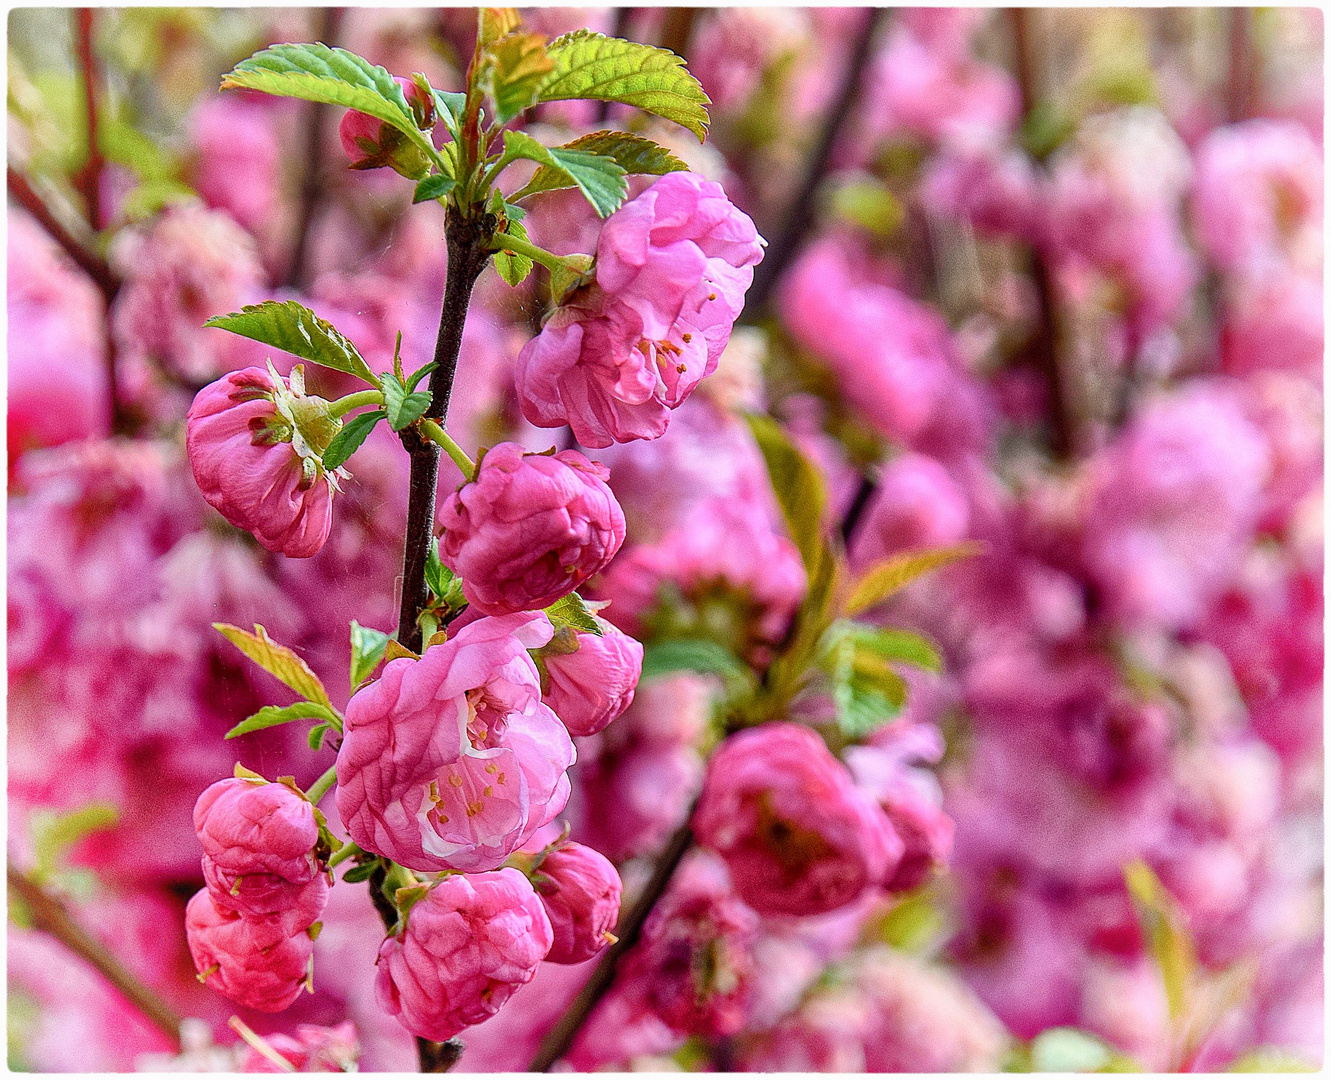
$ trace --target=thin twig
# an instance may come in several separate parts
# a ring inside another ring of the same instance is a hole
[[[620,960],[638,941],[647,918],[665,891],[672,876],[692,844],[691,821],[696,801],[690,806],[684,822],[671,837],[656,863],[651,877],[632,907],[621,919],[616,927],[618,941],[609,946],[584,986],[543,1040],[539,1050],[528,1067],[528,1072],[546,1072],[568,1052],[582,1028],[613,983]]]
[[[1258,74],[1252,27],[1253,12],[1251,8],[1236,7],[1229,9],[1229,32],[1228,37],[1229,65],[1226,98],[1228,118],[1231,123],[1238,123],[1250,117],[1256,99]]]
[[[783,219],[783,225],[768,246],[764,259],[757,267],[747,300],[744,322],[761,317],[776,283],[815,221],[813,202],[818,187],[828,170],[833,149],[858,99],[861,82],[873,52],[873,45],[890,9],[872,8],[866,10],[864,25],[845,69],[835,102],[822,124],[819,142],[809,157],[802,180]]]
[[[1067,382],[1058,353],[1058,321],[1055,286],[1051,269],[1043,251],[1033,245],[1030,252],[1032,277],[1038,306],[1038,324],[1030,346],[1031,357],[1046,381],[1048,403],[1050,448],[1055,457],[1065,457],[1073,451],[1075,442]],[[1029,118],[1039,101],[1039,90],[1035,82],[1037,65],[1029,21],[1032,13],[1027,9],[1013,8],[1008,10],[1014,46],[1015,72],[1020,91],[1023,118]]]
[[[21,899],[28,910],[34,927],[49,934],[90,964],[124,997],[170,1038],[176,1049],[180,1048],[179,1030],[181,1018],[157,993],[142,982],[121,963],[107,948],[76,921],[64,903],[17,869],[12,863],[7,863],[7,878],[9,887]]]
[[[323,131],[330,108],[323,104],[307,101],[303,116],[303,172],[295,238],[291,258],[283,284],[294,288],[304,284],[310,229],[324,190],[326,165],[323,159]],[[317,39],[327,45],[334,46],[339,35],[343,13],[342,8],[321,8],[315,30]]]
[[[118,292],[121,284],[120,280],[103,258],[76,237],[55,215],[24,174],[9,164],[7,168],[7,187],[9,195],[38,222],[76,264],[87,274],[102,293],[109,305]]]
[[[74,11],[76,51],[84,89],[88,147],[88,159],[76,178],[75,185],[84,197],[86,217],[94,233],[101,228],[100,197],[100,184],[104,161],[100,148],[98,98],[99,79],[93,45],[94,37],[93,30],[94,8],[79,8]]]

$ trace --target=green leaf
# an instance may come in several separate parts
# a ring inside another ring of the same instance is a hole
[[[238,627],[223,623],[214,623],[213,627],[221,633],[248,657],[279,680],[309,701],[319,704],[330,710],[332,705],[324,687],[318,677],[294,651],[271,640],[263,626],[256,624],[252,634]]]
[[[62,857],[69,848],[90,833],[114,827],[119,822],[120,810],[110,803],[93,802],[62,814],[43,809],[34,813],[31,819],[35,864],[32,876],[42,882],[58,869]]]
[[[582,151],[547,147],[525,132],[504,131],[505,153],[511,157],[525,158],[563,173],[581,191],[601,217],[606,217],[622,203],[627,194],[627,184],[624,169],[613,160]]]
[[[257,305],[244,306],[241,311],[211,318],[203,325],[219,328],[263,343],[313,363],[354,375],[376,386],[379,382],[353,343],[328,322],[295,301],[278,302],[269,300]]]
[[[826,497],[825,483],[817,469],[795,446],[774,420],[763,414],[749,413],[746,419],[763,455],[774,492],[784,515],[791,537],[800,553],[806,569],[812,574],[818,564],[823,547],[822,532],[822,518]]]
[[[706,108],[711,101],[697,80],[688,72],[683,59],[670,51],[603,35],[584,29],[560,36],[546,48],[556,68],[541,88],[538,101],[590,99],[624,103],[687,127],[703,142],[709,122]]]
[[[645,138],[625,132],[602,130],[581,137],[556,149],[590,153],[613,160],[628,174],[662,175],[675,171],[687,171],[688,167],[665,148]],[[515,198],[573,186],[572,179],[562,170],[543,165]]]
[[[308,738],[308,744],[312,750],[318,751],[323,748],[323,742],[327,733],[333,726],[330,722],[325,722],[315,726],[310,730]]]
[[[522,23],[517,8],[478,8],[478,36],[480,45],[484,48],[493,42],[515,30]]]
[[[1258,1047],[1244,1053],[1230,1065],[1226,1071],[1233,1073],[1279,1072],[1283,1073],[1298,1072],[1319,1072],[1319,1067],[1278,1047]]]
[[[466,93],[442,91],[431,87],[438,114],[455,140],[458,138],[460,121],[466,102]],[[444,160],[448,162],[448,157],[444,154]]]
[[[374,859],[369,862],[353,866],[344,873],[342,881],[346,883],[355,883],[365,881],[372,877],[379,866],[379,859]]]
[[[907,663],[935,672],[942,671],[942,660],[935,647],[927,639],[913,632],[895,628],[878,628],[859,623],[843,621],[834,625],[828,633],[832,636],[847,635],[858,648],[869,651],[885,660]]]
[[[317,719],[332,723],[336,720],[336,714],[329,708],[310,701],[301,701],[285,707],[265,706],[245,720],[228,731],[223,738],[229,739],[253,732],[303,719]]]
[[[748,678],[750,669],[727,649],[715,642],[705,639],[673,639],[650,644],[644,651],[642,679],[654,678],[681,671],[715,674],[730,679]]]
[[[351,658],[350,669],[350,686],[353,693],[369,676],[382,659],[389,639],[389,635],[376,629],[362,626],[353,619],[350,625]]]
[[[604,631],[594,616],[592,611],[577,593],[573,592],[557,601],[544,610],[557,631],[564,624],[578,631],[590,633],[598,637],[604,636]]]
[[[554,63],[546,53],[546,37],[538,33],[514,33],[505,35],[492,43],[486,51],[491,63],[488,69],[486,82],[495,106],[495,120],[500,125],[508,123],[535,101],[538,90],[554,68]]]
[[[528,256],[500,249],[494,256],[495,269],[503,280],[512,287],[519,285],[532,271],[534,263]],[[516,221],[510,221],[504,232],[523,241],[529,240],[525,226]]]
[[[1096,1072],[1106,1065],[1113,1055],[1113,1051],[1099,1039],[1089,1033],[1070,1027],[1049,1028],[1038,1034],[1031,1043],[1031,1065],[1034,1072],[1078,1073],[1083,1072]]]
[[[386,418],[386,413],[382,408],[370,412],[359,414],[346,421],[336,436],[331,440],[322,457],[324,468],[331,470],[340,466],[361,446],[377,423]]]
[[[948,564],[977,555],[983,551],[983,545],[977,542],[967,541],[944,547],[904,552],[881,561],[869,569],[855,585],[846,605],[846,613],[853,616],[874,607],[922,575]]]
[[[1145,937],[1161,971],[1171,1018],[1177,1021],[1188,1015],[1197,981],[1197,963],[1194,947],[1184,919],[1175,902],[1151,868],[1142,859],[1135,859],[1123,868],[1124,878]]]
[[[405,386],[408,391],[414,391],[420,381],[432,373],[438,366],[438,362],[431,362],[418,369],[409,376],[405,381]]]
[[[427,391],[409,392],[397,376],[391,373],[386,373],[381,376],[384,399],[384,409],[391,428],[396,431],[401,431],[419,419],[429,407],[432,401],[432,394]]]
[[[417,128],[412,110],[401,87],[387,70],[343,49],[313,44],[278,44],[254,54],[222,78],[222,90],[239,88],[351,108],[376,118],[404,133],[422,150],[435,151],[429,139]]]
[[[456,185],[456,181],[451,177],[437,173],[425,177],[416,184],[413,196],[413,205],[437,199],[447,195]]]

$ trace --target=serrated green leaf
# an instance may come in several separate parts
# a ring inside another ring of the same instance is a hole
[[[416,185],[412,202],[416,204],[440,198],[448,194],[456,185],[456,181],[451,177],[440,174],[432,174],[420,180]]]
[[[350,626],[351,661],[349,674],[351,689],[353,693],[372,672],[383,658],[389,638],[388,634],[372,628],[362,626],[353,619]]]
[[[642,679],[659,677],[676,672],[685,671],[719,675],[729,679],[746,678],[749,674],[749,668],[727,649],[715,642],[705,639],[675,639],[653,643],[644,650]]]
[[[425,580],[437,603],[453,610],[460,610],[466,602],[462,589],[462,579],[453,573],[439,558],[438,539],[433,539],[427,556],[425,571]],[[392,641],[390,648],[397,643]]]
[[[310,730],[308,738],[308,744],[312,750],[318,751],[322,750],[324,738],[333,725],[328,722],[324,722],[315,726]]]
[[[538,90],[554,68],[554,63],[546,53],[546,37],[542,34],[511,32],[493,42],[486,51],[490,61],[487,82],[495,107],[495,121],[505,125],[535,101]]]
[[[625,132],[604,130],[585,135],[566,144],[557,149],[589,153],[615,161],[627,174],[644,175],[662,175],[675,171],[687,171],[688,167],[665,148],[645,138]],[[523,197],[541,192],[574,186],[571,178],[563,170],[542,166],[514,198]]]
[[[336,436],[331,440],[322,457],[324,468],[331,470],[341,466],[364,442],[376,424],[387,417],[384,410],[378,409],[370,412],[359,414],[346,421]]]
[[[263,343],[307,361],[357,376],[376,386],[378,381],[354,344],[329,323],[295,301],[271,301],[245,306],[238,312],[213,317],[205,323],[205,327],[216,327]]]
[[[384,410],[391,428],[396,431],[401,431],[419,419],[431,405],[432,395],[429,391],[408,392],[404,384],[393,373],[385,373],[381,378],[384,397]]]
[[[478,8],[478,37],[482,48],[517,29],[521,23],[520,15],[517,8]]]
[[[442,91],[431,87],[439,116],[454,139],[458,139],[460,121],[466,102],[466,93]],[[444,160],[448,162],[448,156],[444,154]]]
[[[494,256],[495,269],[503,280],[512,287],[519,285],[532,271],[534,264],[530,258],[524,255],[500,249]],[[516,221],[509,221],[505,233],[524,241],[528,240],[528,235],[524,226]]]
[[[239,88],[351,108],[376,118],[404,133],[421,149],[433,152],[433,144],[416,126],[414,115],[401,87],[387,70],[341,48],[331,48],[321,43],[305,44],[278,44],[254,54],[222,78],[221,89]]]
[[[413,391],[421,381],[439,367],[437,362],[432,362],[418,369],[409,376],[405,381],[405,385],[408,391]]]
[[[317,703],[331,710],[332,704],[319,678],[294,651],[271,640],[263,626],[256,624],[253,634],[230,624],[214,623],[213,627],[221,633],[248,657],[279,680],[309,701]]]
[[[858,648],[870,651],[885,660],[906,663],[936,672],[942,671],[942,659],[933,644],[919,634],[896,628],[881,628],[843,620],[829,629],[829,636],[835,639],[843,635],[849,637]]]
[[[870,568],[855,585],[846,605],[846,613],[853,616],[874,607],[920,576],[948,564],[977,555],[983,551],[983,544],[968,541],[944,547],[904,552],[881,561]]]
[[[604,218],[617,209],[627,195],[626,171],[612,159],[581,151],[547,147],[525,132],[504,131],[505,151],[509,156],[528,159],[565,174],[582,192],[600,216]]]
[[[229,739],[253,732],[303,719],[317,719],[331,723],[337,719],[331,709],[310,701],[302,701],[285,707],[265,706],[245,720],[228,731],[223,738]]]
[[[344,873],[342,879],[343,883],[355,883],[365,881],[372,877],[379,866],[379,860],[375,859],[370,862],[353,866]]]
[[[819,562],[824,545],[822,538],[822,518],[826,497],[826,488],[822,477],[816,468],[796,447],[773,419],[763,414],[749,413],[746,418],[764,458],[770,480],[791,536],[811,577]]]
[[[592,611],[577,593],[573,592],[557,601],[544,610],[556,630],[561,626],[567,625],[575,630],[592,634],[598,637],[604,636],[604,631],[594,616]]]
[[[697,80],[689,73],[682,58],[667,50],[602,35],[583,29],[559,37],[546,48],[556,68],[540,89],[538,101],[589,99],[620,102],[680,124],[704,141],[709,123],[707,108],[711,101]]]

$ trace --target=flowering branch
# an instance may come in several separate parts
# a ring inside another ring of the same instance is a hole
[[[75,920],[64,903],[9,863],[7,867],[8,886],[24,903],[30,914],[33,926],[49,934],[90,964],[120,993],[171,1039],[177,1050],[180,1045],[179,1031],[181,1018],[157,993],[143,983],[118,960],[110,951]]]
[[[638,941],[647,918],[663,895],[674,873],[692,844],[691,820],[697,803],[696,798],[688,809],[684,822],[672,835],[656,862],[651,876],[631,909],[622,916],[614,930],[619,940],[608,947],[586,983],[542,1041],[540,1048],[528,1067],[528,1072],[548,1072],[571,1048],[579,1032],[612,985],[621,959]]]
[[[85,272],[101,292],[109,307],[120,289],[121,281],[104,259],[81,241],[59,220],[23,173],[11,165],[7,165],[7,187],[9,195],[34,218],[79,268]]]

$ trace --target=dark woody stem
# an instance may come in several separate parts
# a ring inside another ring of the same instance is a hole
[[[433,359],[436,366],[427,385],[433,399],[424,416],[442,422],[449,405],[468,307],[474,284],[490,257],[489,242],[497,223],[491,214],[478,213],[467,217],[450,205],[446,218],[447,274],[438,335]],[[409,427],[400,434],[411,459],[408,516],[404,556],[402,588],[397,641],[408,648],[419,652],[423,638],[417,621],[428,600],[425,569],[433,533],[440,447]]]

